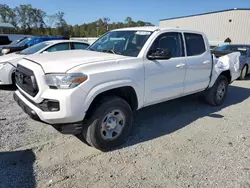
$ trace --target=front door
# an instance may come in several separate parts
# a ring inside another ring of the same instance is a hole
[[[158,50],[166,51],[170,53],[171,58],[167,59],[159,59],[151,60],[147,58],[144,63],[145,67],[145,105],[153,104],[168,100],[172,98],[175,98],[183,94],[184,86],[184,80],[186,68],[185,56],[184,51],[182,34],[177,32],[168,32],[159,35],[156,39],[148,52],[147,56],[152,53]]]

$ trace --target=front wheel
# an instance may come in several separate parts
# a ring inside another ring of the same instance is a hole
[[[206,91],[205,98],[207,103],[213,106],[218,106],[222,105],[226,97],[228,86],[228,81],[226,77],[222,75],[220,75],[217,80],[213,86],[213,87]]]
[[[92,110],[92,115],[84,123],[84,128],[83,135],[87,142],[92,146],[103,151],[106,151],[115,147],[123,143],[128,134],[130,129],[132,125],[133,114],[130,105],[126,101],[121,98],[117,97],[108,97],[103,100],[97,108]]]

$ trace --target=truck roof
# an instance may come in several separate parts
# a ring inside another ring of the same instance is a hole
[[[159,27],[153,26],[143,26],[141,27],[130,27],[118,29],[114,30],[117,31],[135,31],[133,30],[140,31],[157,31],[155,30],[159,29]]]
[[[79,43],[88,44],[88,42],[77,40],[51,40],[47,41],[44,41],[49,44],[54,44],[66,42],[75,42]]]
[[[158,30],[159,31],[175,30],[176,31],[196,33],[203,34],[202,32],[191,30],[186,29],[182,28],[169,27],[165,27],[149,26],[144,26],[140,27],[132,27],[117,29],[113,31],[149,31],[153,32]]]

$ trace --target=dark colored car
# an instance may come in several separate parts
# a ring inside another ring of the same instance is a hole
[[[0,45],[7,45],[11,43],[13,41],[10,41],[8,36],[0,36]]]
[[[240,60],[240,67],[241,73],[239,78],[242,80],[244,80],[249,73],[250,75],[250,45],[242,45],[230,44],[228,45],[224,45],[216,48],[212,50],[212,54],[213,52],[217,57],[228,54],[234,52],[239,52],[241,53]]]
[[[37,36],[33,37],[28,37],[24,39],[16,44],[13,44],[2,46],[0,50],[0,55],[7,54],[9,53],[21,51],[25,49],[41,42],[52,40],[57,40],[68,39],[68,38],[57,36],[56,37],[50,36]]]

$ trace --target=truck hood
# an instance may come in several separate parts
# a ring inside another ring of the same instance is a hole
[[[66,51],[38,54],[29,56],[24,59],[26,59],[34,62],[40,65],[43,69],[45,73],[63,73],[74,67],[84,64],[92,63],[111,60],[117,60],[121,59],[130,58],[129,57],[108,53],[97,52],[86,50],[71,50],[73,51],[68,50],[70,51]]]
[[[3,62],[9,62],[13,65],[16,66],[18,61],[22,59],[22,58],[26,56],[24,55],[17,54],[15,53],[10,53],[12,54],[8,54],[6,55],[0,56],[0,63]]]

